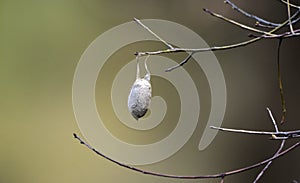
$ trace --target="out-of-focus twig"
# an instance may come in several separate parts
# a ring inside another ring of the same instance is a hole
[[[280,94],[281,103],[282,111],[281,124],[285,122],[286,120],[286,111],[287,113],[286,104],[285,98],[284,96],[283,85],[281,73],[280,60],[280,51],[282,40],[283,39],[279,39],[278,47],[277,52],[277,72],[278,82]]]

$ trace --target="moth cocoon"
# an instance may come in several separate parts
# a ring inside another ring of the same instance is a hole
[[[131,88],[130,95],[129,93],[128,100],[128,107],[129,111],[133,117],[137,120],[145,115],[148,110],[151,101],[152,91],[150,80],[150,73],[147,67],[146,60],[147,62],[148,57],[146,58],[145,63],[145,68],[147,72],[143,79],[140,77],[139,68],[139,61],[137,56],[137,70],[136,79]]]

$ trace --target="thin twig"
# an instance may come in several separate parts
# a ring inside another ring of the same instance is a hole
[[[277,132],[265,131],[258,131],[250,130],[238,129],[226,128],[220,127],[210,126],[210,128],[217,130],[229,132],[240,133],[250,134],[259,135],[269,135],[275,140],[281,140],[291,138],[299,138],[300,136],[300,130],[290,131],[281,131]]]
[[[261,178],[264,173],[269,167],[273,161],[269,161],[266,165],[261,171],[253,182],[254,183],[255,183]],[[280,147],[279,148],[275,154],[273,155],[275,156],[279,154],[283,148],[286,140],[282,140],[281,143]]]
[[[290,6],[294,8],[300,9],[300,6],[299,5],[295,5],[295,4],[290,3],[289,2]],[[283,0],[278,0],[286,4],[288,3],[287,1]]]
[[[276,27],[280,25],[279,23],[274,23],[266,20],[255,15],[249,13],[243,10],[229,0],[224,0],[225,4],[228,4],[235,10],[249,18],[254,19],[256,21],[256,25],[263,27],[272,28]],[[288,25],[297,23],[300,20],[295,20],[289,23],[288,24]],[[289,4],[293,7],[298,9],[298,11],[300,7],[293,4]],[[284,2],[286,1],[281,0],[282,2],[286,3],[288,2]]]
[[[240,23],[228,18],[214,12],[205,8],[203,10],[213,16],[221,19],[232,24],[240,27],[241,28],[255,32],[271,36],[276,36],[276,34],[272,34],[265,31],[260,30],[252,27],[250,27],[241,23]]]
[[[166,69],[165,72],[169,72],[177,68],[182,66],[188,62],[191,57],[192,57],[194,53],[189,53],[189,54],[183,61],[176,65],[172,67]]]
[[[263,34],[252,39],[242,42],[234,44],[222,46],[217,46],[206,48],[191,49],[187,48],[176,48],[160,37],[148,27],[139,20],[134,17],[134,21],[145,29],[151,34],[168,47],[168,49],[164,50],[149,52],[137,52],[136,56],[151,55],[179,52],[187,52],[189,55],[179,64],[165,70],[167,71],[171,71],[183,65],[188,62],[195,52],[213,51],[230,49],[247,45],[255,42],[263,38],[279,38],[280,40],[278,48],[277,62],[278,68],[278,77],[282,107],[282,118],[281,123],[285,122],[286,112],[286,106],[283,91],[282,80],[280,72],[279,57],[281,42],[283,38],[298,36],[300,35],[300,29],[294,30],[293,28],[293,24],[299,21],[300,17],[294,20],[293,19],[300,13],[300,7],[290,3],[289,0],[286,1],[282,0],[281,1],[287,4],[288,20],[280,24],[270,22],[244,11],[234,4],[229,0],[225,0],[225,3],[230,4],[232,8],[244,15],[257,21],[257,25],[273,28],[271,31],[266,32],[243,24],[230,19],[206,9],[203,10],[211,14],[211,15],[238,26],[241,28]],[[254,182],[258,181],[274,160],[284,155],[299,146],[300,146],[300,141],[283,151],[282,150],[287,139],[300,137],[300,130],[290,131],[279,131],[278,127],[270,109],[267,108],[270,117],[276,132],[246,130],[225,128],[211,126],[211,128],[222,131],[251,134],[260,135],[268,135],[272,136],[272,139],[281,140],[281,145],[273,156],[265,160],[246,167],[223,173],[207,175],[197,175],[193,176],[185,175],[175,175],[159,173],[144,170],[131,166],[125,164],[113,159],[97,150],[80,138],[77,134],[73,134],[74,138],[86,147],[98,155],[120,166],[133,171],[149,175],[168,178],[187,179],[221,178],[221,183],[224,183],[225,177],[231,175],[239,173],[264,165],[265,166],[255,179]],[[273,34],[286,25],[290,25],[290,32],[285,32],[281,34]],[[298,8],[298,11],[291,16],[290,7]]]
[[[225,177],[223,177],[222,176],[221,181],[220,183],[224,183],[225,182],[224,178],[225,180]]]
[[[190,52],[194,53],[199,52],[211,51],[224,50],[231,49],[247,45],[255,42],[258,41],[264,37],[257,37],[243,42],[241,42],[234,44],[222,46],[218,46],[203,48],[193,48],[195,49],[189,48],[176,48],[163,50],[148,52],[136,52],[135,55],[141,55],[139,56],[148,55],[155,55],[167,53],[184,52]],[[267,33],[270,34],[271,34],[277,31],[286,25],[289,21],[287,20],[281,24]],[[140,21],[138,21],[140,25],[146,29],[147,31],[151,30]],[[298,14],[300,10],[293,14],[294,15],[290,18],[293,18],[298,15]]]
[[[267,25],[263,24],[259,22],[257,22],[256,21],[255,26],[264,28],[273,29],[274,27],[275,26]]]
[[[174,47],[170,44],[161,38],[148,27],[143,24],[139,19],[135,18],[134,17],[134,21],[145,29],[154,36],[160,41],[166,45],[169,49],[174,49]]]
[[[273,35],[275,36],[263,35],[255,35],[251,33],[250,32],[249,37],[260,37],[268,39],[280,38],[282,39],[294,37],[300,36],[300,29],[296,29],[295,31],[294,29],[294,34],[293,34],[290,32],[286,32],[279,34]]]
[[[98,155],[120,166],[133,171],[144,174],[153,176],[169,178],[180,179],[195,179],[216,178],[222,178],[227,176],[232,175],[246,171],[263,165],[280,157],[286,154],[300,145],[300,141],[291,146],[290,147],[274,156],[271,157],[265,160],[249,166],[231,171],[230,171],[223,173],[207,175],[179,175],[166,174],[143,170],[142,169],[127,165],[123,163],[117,161],[105,155],[99,151],[95,149],[90,145],[80,138],[77,134],[73,133],[74,138],[76,139],[82,144],[86,147],[91,150]]]
[[[274,28],[274,26],[266,25],[262,24],[258,22],[256,22],[255,25],[256,26],[264,28],[266,28],[270,29]],[[300,21],[300,17],[297,18],[293,20],[292,21],[292,25],[293,25],[299,22]]]
[[[270,163],[269,161],[257,176],[253,183],[255,183],[262,177],[264,173],[269,167],[273,161],[270,161]],[[271,119],[272,123],[274,126],[276,132],[279,132],[279,130],[276,122],[270,109],[268,107],[267,109],[268,113]],[[284,146],[286,140],[284,138],[281,142],[281,144],[279,148],[274,155],[275,156],[279,153],[280,153]]]
[[[235,10],[249,18],[251,18],[260,23],[263,24],[274,27],[277,27],[281,24],[271,22],[261,18],[255,15],[249,13],[243,10],[229,0],[225,0],[225,2],[224,0],[225,4],[228,4]]]
[[[274,126],[276,132],[279,132],[278,127],[272,113],[270,109],[268,107],[267,109],[268,113]]]

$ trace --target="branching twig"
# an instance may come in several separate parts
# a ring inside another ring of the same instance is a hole
[[[287,0],[287,4],[286,2],[287,6],[287,11],[289,23],[291,33],[294,34],[293,25],[292,24],[291,15],[290,4],[289,0]]]
[[[263,34],[271,36],[277,36],[276,34],[272,34],[265,31],[260,30],[252,27],[250,27],[241,23],[235,21],[225,17],[212,11],[207,9],[202,9],[206,12],[213,16],[221,19],[232,24],[240,27],[241,28],[252,31]]]
[[[254,183],[255,183],[261,178],[264,173],[269,167],[273,161],[269,161],[266,165],[258,175],[256,178],[253,182]],[[281,143],[280,147],[279,148],[275,154],[273,155],[275,156],[279,154],[283,148],[286,140],[282,140]]]
[[[294,5],[296,4],[289,3],[291,5],[289,6],[297,9],[300,9],[300,6],[298,5]],[[286,4],[288,3],[287,1],[283,0],[278,0]]]
[[[300,36],[300,29],[296,29],[295,31],[294,29],[294,34],[293,34],[290,32],[285,32],[280,34],[272,35],[274,36],[264,35],[259,35],[249,34],[249,37],[260,37],[268,39],[272,39],[277,38],[283,39],[288,38]]]
[[[134,21],[145,29],[158,39],[160,41],[166,45],[169,49],[174,49],[174,47],[172,45],[165,41],[161,38],[149,28],[142,23],[141,22],[139,19],[135,18],[134,17]]]
[[[167,53],[184,52],[193,53],[211,51],[224,50],[231,49],[247,45],[255,42],[258,41],[264,37],[257,37],[243,42],[241,42],[234,44],[221,46],[217,46],[204,48],[176,48],[163,50],[148,52],[136,52],[135,55],[141,55],[139,56],[150,55],[155,55]],[[270,31],[266,33],[271,34],[277,31],[283,27],[288,24],[289,20],[287,20],[281,24]],[[157,34],[153,34],[153,31],[142,23],[142,22],[138,20],[140,25],[146,29],[147,31],[155,36]],[[298,14],[300,10],[293,14],[294,15],[290,18],[293,18],[298,15]]]
[[[229,0],[224,0],[225,4],[228,4],[235,10],[249,18],[254,19],[256,21],[256,25],[269,28],[272,28],[280,26],[280,24],[278,23],[274,23],[266,20],[255,15],[249,13],[243,10]],[[287,24],[288,25],[294,24],[298,22],[299,21],[298,19],[293,21],[292,21]],[[290,6],[293,6],[294,8],[298,8],[298,11],[300,7],[295,5],[290,4]],[[282,1],[283,2],[287,3],[288,2]]]
[[[277,27],[281,24],[271,22],[261,18],[255,15],[249,13],[243,10],[229,0],[224,0],[225,4],[228,4],[235,10],[249,18],[253,19],[258,22],[256,23],[261,23],[261,24],[273,27]]]
[[[224,177],[228,176],[247,171],[248,170],[261,166],[282,156],[294,149],[300,145],[300,141],[291,146],[283,151],[265,160],[249,166],[242,168],[230,171],[223,173],[207,175],[180,175],[176,175],[160,173],[145,170],[131,166],[125,164],[117,161],[105,155],[99,151],[95,149],[90,145],[80,138],[78,135],[74,133],[73,135],[75,139],[76,139],[82,144],[86,147],[91,150],[98,155],[120,166],[133,171],[144,174],[149,175],[160,177],[170,178],[179,179],[196,179],[215,178],[219,178],[224,179]]]
[[[255,183],[261,178],[264,173],[269,167],[273,161],[270,161],[270,163],[269,161],[257,176],[253,183]],[[268,107],[267,109],[268,113],[271,119],[272,125],[273,123],[276,132],[279,132],[279,130],[275,120],[270,109]],[[285,139],[284,138],[281,142],[281,144],[278,150],[277,151],[274,155],[275,156],[279,153],[280,153],[283,148],[285,143]]]
[[[276,132],[266,131],[262,131],[248,130],[240,129],[224,128],[220,127],[210,126],[210,128],[217,130],[229,132],[241,133],[257,135],[267,135],[271,136],[272,139],[277,140],[281,140],[291,138],[299,138],[300,136],[300,130],[290,131],[282,131]]]

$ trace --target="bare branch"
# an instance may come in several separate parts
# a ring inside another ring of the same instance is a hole
[[[285,32],[281,34],[273,35],[275,36],[263,35],[259,35],[249,34],[249,37],[260,37],[268,39],[280,38],[282,39],[294,37],[300,36],[300,29],[296,29],[298,30],[294,30],[294,34],[293,34],[290,32]]]
[[[225,182],[224,178],[225,180],[225,177],[223,177],[222,176],[221,181],[220,183],[224,183]]]
[[[223,173],[207,175],[191,175],[193,176],[187,175],[176,175],[159,173],[145,170],[131,166],[125,164],[117,161],[105,155],[99,151],[95,149],[90,145],[81,139],[77,134],[73,133],[74,138],[76,139],[82,144],[86,147],[91,150],[98,155],[120,166],[133,171],[136,172],[148,175],[159,177],[171,178],[178,179],[194,179],[223,178],[227,176],[232,175],[246,171],[261,166],[282,156],[286,154],[300,145],[300,141],[291,146],[290,147],[274,156],[271,157],[265,160],[249,166],[231,171],[230,171]]]
[[[290,3],[289,2],[290,6],[294,8],[300,9],[300,6],[299,5],[295,5],[295,4]],[[283,0],[278,0],[286,4],[288,3],[287,1]]]
[[[268,107],[267,109],[268,113],[274,126],[276,132],[279,132],[278,127],[272,113],[270,109]]]
[[[248,45],[264,38],[279,38],[279,43],[277,51],[278,81],[280,93],[282,110],[282,116],[281,123],[286,122],[286,104],[283,91],[280,63],[280,49],[283,38],[295,37],[300,35],[300,29],[294,30],[293,24],[297,23],[300,19],[300,17],[296,18],[300,11],[300,6],[290,3],[290,0],[279,0],[287,5],[287,9],[288,19],[281,24],[268,21],[255,15],[253,15],[241,9],[229,0],[225,0],[225,3],[230,5],[233,9],[246,16],[255,20],[257,25],[266,28],[270,28],[270,31],[265,31],[248,26],[216,13],[207,9],[203,10],[211,15],[244,29],[258,33],[263,35],[256,35],[250,34],[253,38],[249,40],[233,44],[221,46],[216,46],[204,48],[176,48],[163,39],[140,21],[139,19],[134,18],[135,22],[146,30],[161,42],[167,46],[167,49],[163,50],[148,52],[136,52],[137,57],[148,55],[154,55],[167,53],[184,52],[188,53],[188,55],[183,61],[176,65],[165,70],[167,72],[171,71],[187,63],[195,53],[209,51],[226,50]],[[216,178],[221,179],[220,182],[224,183],[225,177],[239,173],[265,165],[264,167],[257,176],[253,183],[255,183],[262,177],[274,160],[286,154],[300,145],[300,141],[291,146],[283,151],[286,139],[296,138],[300,137],[300,130],[288,131],[279,131],[277,124],[270,109],[267,108],[268,113],[274,127],[275,131],[261,131],[226,128],[211,126],[212,129],[229,132],[242,133],[257,135],[266,135],[271,136],[271,139],[277,140],[281,140],[281,143],[278,149],[273,156],[263,161],[238,169],[222,173],[205,175],[177,175],[167,174],[149,171],[127,165],[123,163],[113,159],[94,148],[74,133],[73,137],[90,150],[102,157],[120,166],[133,171],[136,172],[153,176],[180,179],[211,179]],[[274,34],[283,27],[289,25],[290,30],[283,33]],[[291,17],[291,8],[297,8],[297,10]]]
[[[182,66],[189,61],[189,60],[193,55],[195,53],[189,53],[189,54],[183,61],[176,65],[165,70],[165,72],[169,72],[177,68]]]
[[[228,4],[235,10],[249,18],[253,19],[259,23],[269,26],[276,27],[280,26],[280,24],[271,22],[261,18],[255,15],[249,13],[243,10],[237,6],[229,0],[225,0],[225,2],[224,0],[225,4]]]
[[[291,138],[296,138],[300,137],[300,130],[290,131],[281,131],[277,132],[265,131],[258,131],[250,130],[238,129],[224,128],[220,127],[210,126],[210,128],[217,130],[229,132],[240,133],[250,134],[257,135],[269,135],[275,140],[281,140]]]
[[[273,161],[269,161],[266,165],[258,175],[254,181],[252,182],[255,183],[261,178],[264,173],[269,167]],[[282,140],[281,144],[279,148],[275,154],[274,155],[274,156],[278,155],[283,148],[285,143],[285,140]]]
[[[148,55],[155,55],[167,53],[183,52],[194,53],[200,52],[211,51],[224,50],[231,49],[247,45],[255,42],[258,41],[264,37],[257,37],[243,42],[241,42],[234,44],[222,46],[218,46],[203,48],[197,48],[193,49],[189,48],[176,48],[163,50],[148,52],[138,52],[134,54],[136,55],[141,55],[139,56]],[[288,24],[289,20],[287,20],[281,24],[270,31],[266,33],[271,34],[277,31],[283,27]],[[139,23],[140,24],[147,30],[151,30],[146,26],[145,26],[140,20]],[[300,10],[296,12],[291,18],[294,18],[298,14]]]
[[[274,23],[266,20],[255,15],[249,13],[243,10],[229,0],[224,0],[225,4],[228,4],[235,10],[249,18],[254,19],[256,21],[256,25],[259,26],[268,28],[272,28],[276,27],[280,25],[279,23]],[[293,21],[292,21],[287,24],[288,25],[294,24],[298,22],[300,20],[298,19]],[[299,11],[300,7],[293,4],[290,4],[290,6],[291,6],[298,9]],[[287,4],[287,2],[282,0],[281,1]]]
[[[165,41],[161,38],[148,27],[143,24],[139,19],[135,18],[134,17],[134,21],[145,29],[151,34],[157,38],[157,39],[163,43],[170,49],[174,49],[174,47],[172,45]]]
[[[212,11],[207,9],[202,9],[206,12],[213,16],[221,19],[234,25],[236,25],[240,27],[241,28],[255,32],[271,36],[276,36],[276,34],[272,34],[265,31],[260,30],[252,27],[250,27],[241,23],[235,21],[231,19],[225,17]]]

